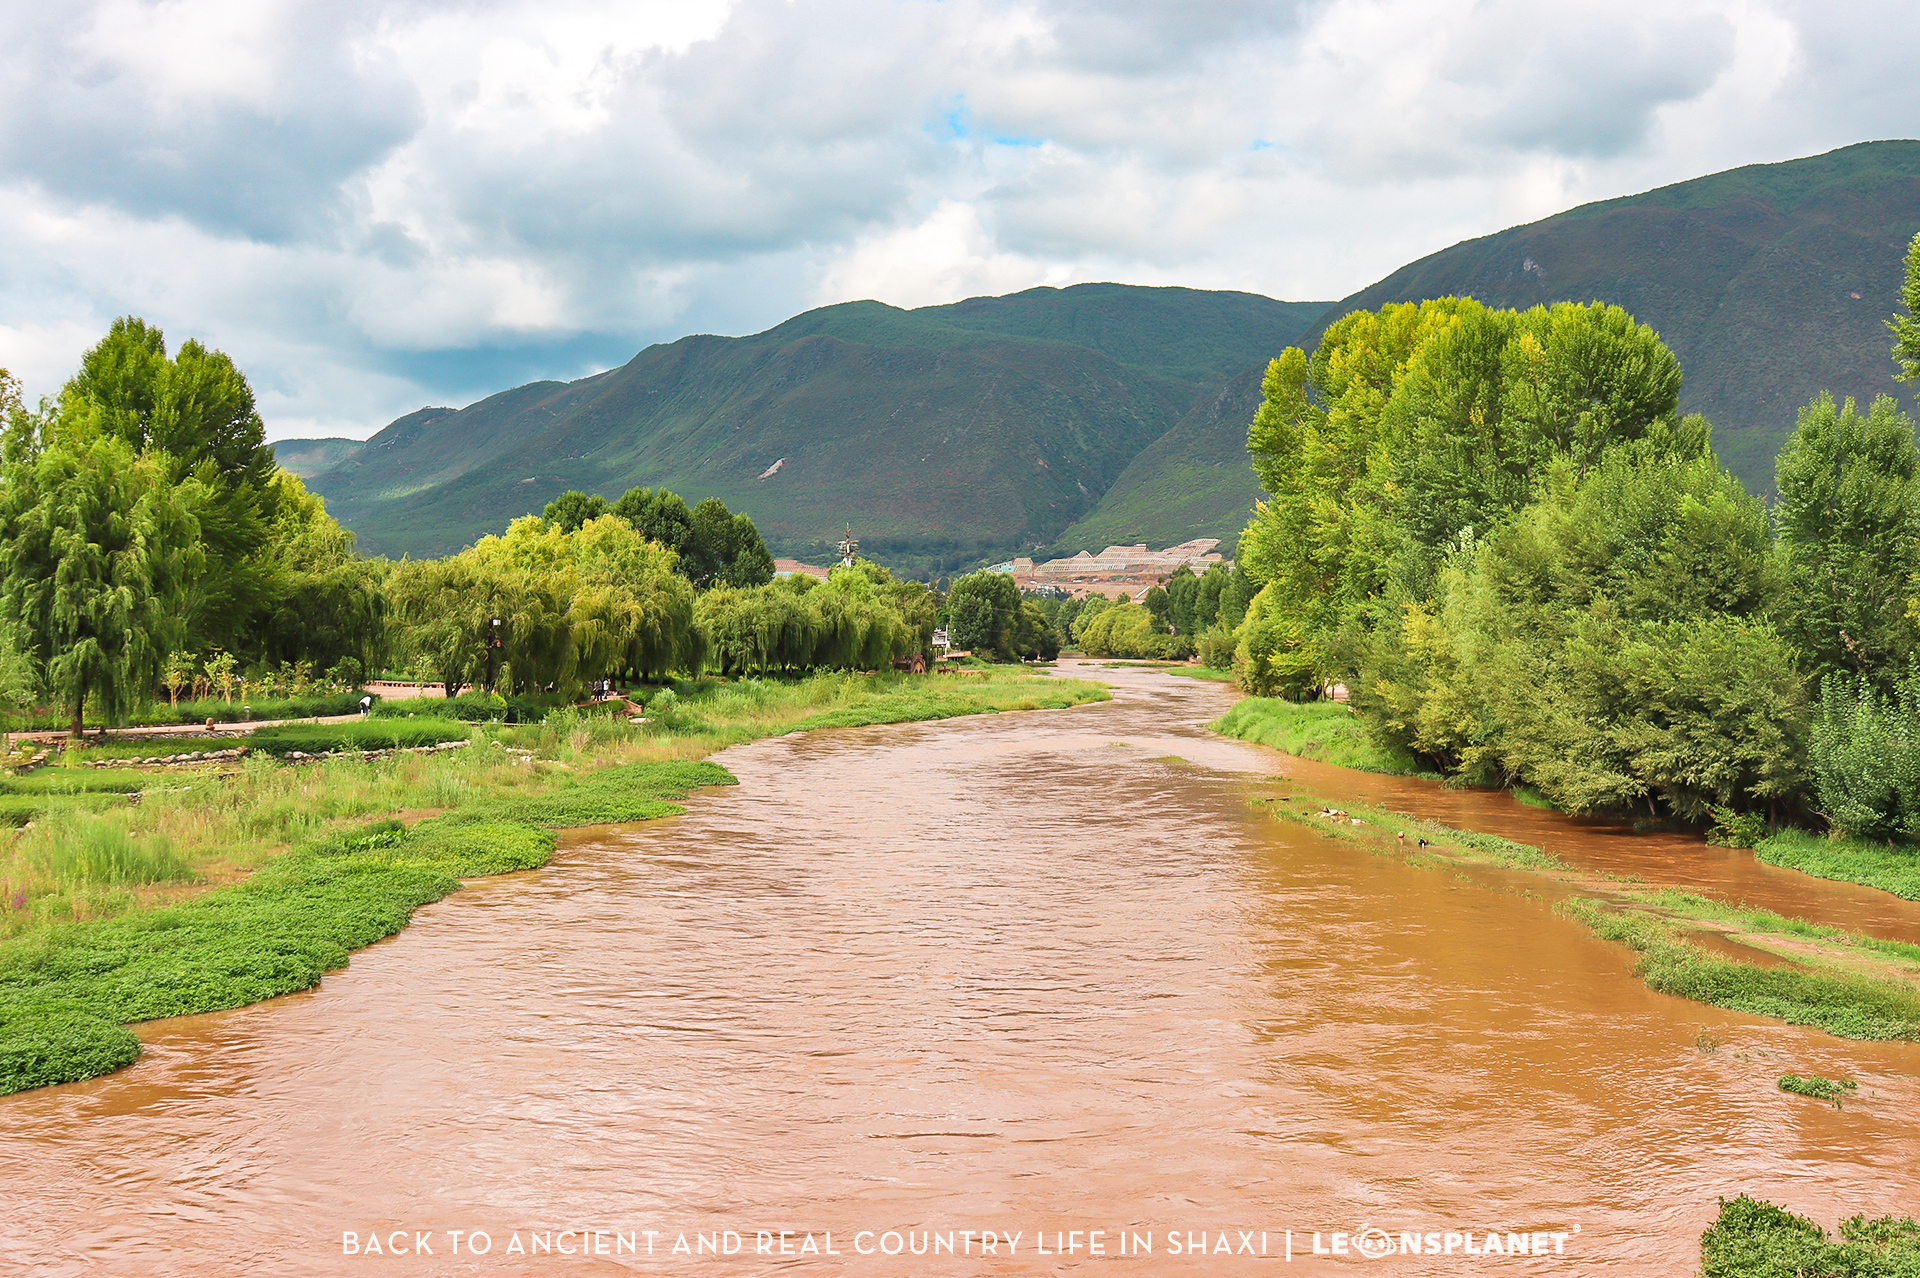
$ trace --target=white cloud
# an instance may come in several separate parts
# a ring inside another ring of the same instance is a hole
[[[1446,243],[1572,206],[1734,166],[1911,132],[1920,93],[1905,68],[1920,16],[1902,6],[1803,0],[1192,0],[446,0],[82,0],[0,11],[0,357],[46,394],[114,314],[133,312],[231,351],[260,387],[274,433],[365,433],[423,402],[462,401],[534,376],[574,376],[686,331],[752,331],[812,304],[868,296],[904,306],[1093,278],[1243,288],[1283,297],[1339,297]]]

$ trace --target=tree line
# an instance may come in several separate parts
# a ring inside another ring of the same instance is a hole
[[[1329,328],[1313,354],[1291,347],[1269,365],[1248,444],[1266,496],[1240,540],[1237,562],[1258,589],[1233,631],[1231,663],[1239,686],[1254,694],[1307,700],[1343,684],[1370,734],[1467,783],[1533,786],[1568,811],[1634,810],[1730,824],[1810,809],[1850,832],[1920,834],[1920,455],[1911,421],[1888,396],[1865,407],[1824,393],[1805,407],[1777,461],[1771,506],[1716,461],[1706,420],[1678,412],[1682,368],[1658,335],[1616,306],[1563,304],[1518,312],[1447,297],[1348,314]],[[1920,377],[1920,326],[1908,315],[1892,322],[1902,378]],[[1920,306],[1920,237],[1907,256],[1906,306]]]
[[[56,396],[29,409],[13,377],[0,373],[0,696],[10,708],[54,707],[76,735],[88,719],[119,724],[184,690],[355,685],[387,668],[462,689],[569,696],[598,679],[658,680],[681,674],[875,670],[928,650],[944,601],[927,588],[865,561],[835,569],[825,583],[803,574],[776,581],[773,560],[752,519],[711,498],[692,506],[672,491],[634,488],[615,500],[574,492],[443,559],[389,561],[356,553],[353,537],[293,475],[276,467],[250,384],[227,355],[190,340],[171,353],[160,329],[131,316],[116,321]],[[1032,655],[1035,635],[994,620],[983,646],[1009,656]],[[976,584],[955,584],[962,602]]]

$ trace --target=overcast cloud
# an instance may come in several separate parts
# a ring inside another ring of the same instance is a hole
[[[363,435],[423,403],[459,404],[536,377],[573,378],[689,332],[752,333],[816,304],[870,297],[906,307],[1083,279],[1244,289],[1289,299],[1338,298],[1446,244],[1566,208],[1750,162],[1787,159],[1869,139],[1920,135],[1920,10],[1903,4],[1556,0],[1272,0],[799,0],[433,3],[428,0],[86,0],[0,11],[0,353],[33,395],[52,393],[115,314],[133,313],[230,351],[254,380],[272,436]]]

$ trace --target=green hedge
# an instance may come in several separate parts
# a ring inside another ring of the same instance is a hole
[[[22,827],[52,811],[100,811],[123,805],[127,800],[122,793],[108,792],[63,795],[50,793],[32,794],[0,794],[0,827]]]
[[[293,724],[260,729],[244,738],[250,748],[278,756],[294,753],[319,754],[341,751],[364,751],[421,747],[468,739],[471,731],[456,721],[444,719],[416,719],[412,720],[378,720],[326,725]]]

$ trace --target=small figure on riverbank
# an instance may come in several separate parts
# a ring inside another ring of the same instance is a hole
[[[372,698],[370,694],[362,697],[359,702],[360,712],[364,718],[369,715],[372,702]]]

